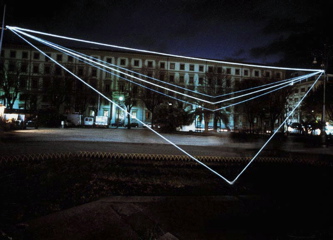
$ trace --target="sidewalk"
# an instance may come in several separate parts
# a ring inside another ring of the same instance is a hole
[[[258,237],[255,239],[262,239],[268,232],[260,229],[265,226],[256,226],[252,223],[246,221],[255,221],[259,224],[264,224],[263,219],[258,221],[257,217],[261,215],[260,210],[260,206],[254,207],[253,201],[267,205],[263,200],[249,197],[213,196],[188,197],[184,196],[168,197],[142,197],[111,197],[56,213],[28,222],[26,232],[34,239],[52,240],[95,239],[115,239],[119,240],[150,239],[166,240],[187,239],[247,239],[252,235]],[[272,214],[269,218],[274,221]]]

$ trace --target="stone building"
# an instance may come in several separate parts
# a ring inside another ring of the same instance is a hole
[[[3,97],[0,100],[2,104],[13,109],[19,109],[23,111],[46,111],[52,109],[62,114],[77,113],[87,116],[107,116],[109,124],[122,120],[126,122],[126,114],[117,107],[115,103],[121,106],[130,105],[131,121],[134,122],[138,120],[147,123],[151,122],[152,114],[147,105],[148,87],[158,91],[162,93],[163,98],[162,102],[192,110],[208,107],[194,99],[187,97],[187,95],[196,96],[201,92],[201,97],[208,99],[207,95],[217,96],[225,94],[232,94],[245,80],[257,81],[261,83],[277,81],[285,79],[288,74],[286,70],[271,67],[226,62],[215,60],[170,56],[166,55],[98,49],[74,49],[97,60],[116,65],[115,69],[120,69],[122,73],[113,70],[103,71],[104,67],[92,66],[73,57],[44,46],[38,46],[47,56],[27,45],[5,45],[0,56],[8,75],[15,75],[18,84],[16,100],[11,102]],[[248,122],[244,113],[244,107],[232,106],[224,110],[228,117],[228,127],[222,122],[220,128],[238,129],[247,128]],[[84,81],[82,82],[49,59],[48,55]],[[85,83],[89,84],[103,94],[103,97],[87,87]],[[0,88],[0,96],[4,96],[3,92]],[[145,80],[147,82],[141,82],[137,78]],[[164,88],[157,88],[158,84]],[[181,99],[181,105],[177,99]],[[147,83],[154,83],[154,86]]]

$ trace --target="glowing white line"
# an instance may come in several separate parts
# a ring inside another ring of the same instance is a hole
[[[53,59],[44,52],[31,43],[21,36],[14,31],[13,30],[14,33],[26,42],[31,46],[48,58],[74,77],[79,80],[83,83],[88,87],[107,100],[126,113],[126,115],[130,115],[131,117],[135,117],[125,109],[115,102],[110,99],[87,83],[82,79],[73,73]],[[232,184],[231,182],[222,175],[217,172],[205,164],[200,161],[190,154],[181,148],[170,140],[165,137],[140,120],[138,118],[137,120],[151,131],[173,146],[196,162],[204,167],[221,178],[225,181],[230,184]]]
[[[68,54],[72,54],[71,55],[81,59],[82,58],[91,63],[99,65],[105,68],[107,68],[130,77],[136,79],[163,89],[169,91],[200,101],[213,105],[225,102],[234,100],[235,99],[240,98],[260,92],[286,84],[288,85],[290,81],[296,81],[295,79],[280,83],[278,82],[273,86],[262,89],[241,95],[226,99],[214,102],[198,98],[167,88],[150,82],[121,71],[111,67],[109,67],[105,66],[107,65],[100,63],[104,61],[96,61],[90,58],[86,57],[84,57],[82,53],[78,54],[74,52],[60,46],[33,36],[20,31],[19,32],[34,39]],[[232,104],[226,107],[222,107],[218,109],[211,109],[209,110],[215,111],[235,105],[239,104],[237,102],[236,104]],[[304,75],[299,77],[300,78],[305,78]],[[312,75],[316,74],[317,73],[312,73]],[[254,98],[250,98],[252,99],[256,98],[255,96]],[[241,103],[245,101],[240,102]],[[205,108],[208,109],[210,108]]]
[[[171,98],[180,101],[191,104],[188,102],[178,98],[174,97],[168,95],[144,86],[140,84],[120,76],[115,74],[112,72],[107,71],[101,67],[98,67],[94,64],[97,62],[104,67],[105,67],[105,64],[100,64],[105,62],[94,58],[90,58],[86,55],[60,46],[56,44],[41,39],[26,33],[21,33],[28,36],[34,39],[51,47],[56,48],[63,53],[71,55],[78,59],[84,58],[85,59],[89,59],[89,62],[86,63],[117,76],[125,80],[154,91],[160,94]],[[260,97],[288,86],[290,82],[296,83],[304,79],[312,76],[318,73],[312,73],[310,74],[304,75],[291,79],[287,81],[282,81],[276,82],[274,86],[269,87],[238,96],[216,102],[215,103],[211,102],[212,104],[216,104],[229,101],[250,95],[283,85],[285,86],[280,87],[271,91],[255,96],[239,102],[230,104],[226,106],[223,106],[219,108],[213,109],[205,107],[201,108],[214,112],[234,106],[254,99]],[[73,52],[78,54],[73,55]],[[82,56],[77,58],[77,55]],[[124,72],[119,72],[128,75]],[[81,57],[85,55],[87,57]],[[177,90],[176,93],[180,93]],[[186,93],[185,96],[189,96]],[[170,90],[169,88],[166,89]]]
[[[99,62],[97,62],[90,58],[84,57],[83,56],[69,51],[60,47],[55,46],[57,45],[51,44],[54,48],[61,49],[62,49],[62,51],[69,53],[67,54],[72,54],[77,57],[85,59],[85,61],[93,63],[111,70],[125,75],[131,78],[133,78],[139,81],[141,81],[163,89],[181,95],[197,100],[203,102],[210,104],[214,104],[213,102],[202,99],[176,91],[172,89],[162,86],[159,85],[145,80],[121,71],[112,67],[104,65]],[[30,37],[38,41],[38,39],[31,35],[20,31],[15,29],[14,31]]]
[[[110,67],[106,67],[105,64],[101,64],[100,62],[104,62],[99,60],[97,62],[90,58],[89,58],[82,56],[84,54],[77,54],[72,51],[73,50],[70,51],[58,45],[41,39],[31,35],[23,32],[19,30],[15,30],[27,36],[43,43],[59,50],[75,56],[80,59],[82,58],[86,60],[95,64],[97,64],[128,76],[136,79],[163,89],[169,91],[200,101],[213,105],[229,101],[259,92],[265,91],[285,83],[281,83],[277,82],[274,86],[252,92],[242,95],[223,100],[217,101],[218,102],[213,102],[198,98],[167,88],[147,81],[140,78],[138,78],[127,73]],[[226,108],[226,107],[220,107],[222,108],[212,110],[212,109],[209,110],[216,111],[221,109]],[[237,105],[237,102],[236,104],[232,104],[228,106],[227,107],[229,107],[235,105]],[[305,78],[306,75],[302,75],[304,76],[300,76],[300,78]],[[296,80],[288,80],[293,82]],[[241,103],[245,101],[240,102]],[[318,73],[313,73],[316,74]],[[205,108],[208,109],[210,108]]]
[[[147,128],[185,154],[192,159],[212,172],[224,180],[230,185],[234,184],[237,180],[251,164],[272,139],[278,131],[285,123],[289,117],[293,114],[296,109],[308,94],[317,82],[324,71],[316,71],[321,73],[320,74],[315,81],[302,98],[288,115],[286,118],[272,135],[257,153],[235,178],[234,180],[230,181],[223,176],[200,161],[175,144],[160,134],[140,120],[137,119],[140,123],[147,127]],[[45,56],[62,68],[67,72],[79,80],[98,94],[103,97],[130,116],[135,117],[115,102],[110,99],[87,83],[76,75],[60,64],[49,56],[20,35],[13,29],[9,28],[11,31]],[[134,77],[131,74],[130,77]]]
[[[292,117],[292,115],[298,107],[315,85],[321,76],[323,74],[321,73],[317,78],[315,81],[304,95],[296,105],[293,109],[287,116],[285,119],[279,126],[276,130],[270,137],[266,142],[255,155],[250,161],[243,169],[235,178],[235,179],[230,182],[231,185],[237,181],[237,180],[245,171],[257,157],[261,152],[267,145],[275,135],[286,122],[291,115]]]
[[[59,35],[46,33],[45,32],[37,31],[29,29],[17,27],[7,25],[6,27],[11,30],[15,29],[27,32],[30,32],[42,35],[64,39],[74,41],[97,45],[121,49],[133,51],[148,53],[160,55],[171,57],[182,58],[201,61],[218,63],[235,65],[261,68],[276,69],[286,70],[301,71],[320,72],[324,72],[324,70],[320,69],[313,69],[293,68],[281,67],[269,66],[250,64],[240,63],[236,63],[224,61],[214,60],[209,59],[192,57],[177,55],[158,52],[139,49],[120,46],[109,44],[98,42],[97,42],[75,38],[68,37]]]
[[[235,103],[215,109],[205,108],[206,109],[214,112],[223,109],[251,100],[281,89],[290,85],[290,82],[296,83],[317,74],[318,73],[309,73],[311,74],[304,75],[291,79],[278,82],[275,82],[273,86],[262,89],[241,95],[227,99],[214,102],[208,102],[211,104],[218,104],[224,102],[230,101],[235,99],[240,98],[260,92],[269,90],[270,89],[275,88],[279,86],[283,86],[276,89],[260,95]],[[114,72],[107,71],[101,67],[97,67],[102,70],[109,73],[119,77],[125,80],[154,91],[160,94],[183,102],[190,103],[181,99],[174,97],[168,95],[147,87],[145,86],[113,73]],[[105,62],[94,58],[88,58],[88,56],[84,54],[80,53],[76,55],[83,56],[87,56],[82,58],[91,60],[89,64],[89,62],[86,63],[96,67],[95,63],[98,62]],[[68,51],[64,52],[64,51],[59,49],[61,49],[65,49],[66,48],[61,48],[60,46],[58,50],[71,55],[72,56],[76,57],[77,59],[81,58],[74,55]],[[54,44],[49,45],[49,41],[41,41],[41,42],[55,48],[55,46],[59,46]],[[119,72],[124,74],[129,75],[124,72],[120,71]],[[177,91],[174,92],[180,94],[182,94],[183,96],[183,94]],[[184,94],[184,96],[188,96],[190,95]],[[200,102],[203,99],[199,99]],[[141,75],[146,76],[146,75],[141,74]],[[75,52],[77,51],[73,51],[71,52]],[[101,66],[105,67],[105,65]],[[170,90],[169,88],[166,89]],[[110,68],[113,69],[115,68]],[[262,87],[264,86],[259,86]]]

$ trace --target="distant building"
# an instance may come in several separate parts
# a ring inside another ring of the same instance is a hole
[[[17,97],[13,104],[12,108],[33,112],[55,109],[62,114],[77,113],[87,116],[106,116],[110,125],[120,120],[126,122],[126,114],[115,105],[88,88],[87,86],[36,50],[26,45],[4,45],[1,55],[2,61],[9,74],[19,74],[19,89]],[[75,49],[78,51],[97,59],[134,71],[135,72],[124,71],[133,76],[132,82],[140,83],[133,77],[140,77],[140,73],[146,75],[143,79],[158,84],[157,80],[150,80],[149,76],[158,79],[162,85],[175,89],[171,84],[181,87],[183,94],[195,94],[199,92],[214,95],[231,93],[237,89],[241,82],[248,80],[257,80],[263,83],[277,81],[287,78],[290,73],[284,70],[257,66],[245,66],[234,63],[224,63],[213,61],[166,56],[153,54],[95,49]],[[146,89],[136,84],[128,82],[123,78],[132,78],[116,71],[104,72],[100,68],[91,66],[70,56],[42,46],[40,49],[53,59],[60,63],[79,77],[99,91],[108,98],[124,107],[129,98],[132,102],[131,113],[133,123],[138,119],[146,123],[151,122],[152,115],[145,103],[145,98],[147,98]],[[226,110],[228,114],[228,126],[220,126],[232,129],[242,129],[248,127],[247,117],[244,113],[244,107],[232,106]],[[163,94],[173,96],[162,100],[177,104],[176,97],[184,101],[182,107],[192,109],[206,107],[196,101],[163,88]],[[0,104],[9,105],[3,95],[4,90],[0,89]],[[294,102],[300,97],[295,93],[289,97],[289,103]],[[298,84],[301,93],[307,89],[308,83]],[[295,119],[299,118],[298,112],[294,114]],[[140,82],[141,85],[150,86],[144,82]],[[255,120],[255,124],[259,126],[259,120]]]
[[[296,106],[306,93],[311,87],[316,79],[317,79],[318,75],[315,76],[310,78],[308,78],[300,82],[293,85],[292,91],[289,95],[287,99],[286,112],[289,116],[289,114]],[[305,117],[301,110],[302,103],[299,106],[289,118],[287,122],[288,124],[295,123],[300,123],[303,121],[305,121]],[[313,89],[314,90],[319,86],[323,84],[324,78],[327,77],[326,81],[330,81],[330,79],[333,79],[333,75],[329,74],[325,75],[323,74],[316,84]],[[321,121],[322,116],[322,112],[319,112],[314,114],[317,121]],[[306,74],[303,72],[295,72],[290,75],[293,77],[300,76]]]

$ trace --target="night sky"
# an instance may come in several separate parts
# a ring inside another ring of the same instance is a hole
[[[189,56],[244,62],[267,64],[274,64],[290,67],[318,67],[312,65],[313,55],[320,57],[325,52],[324,45],[328,46],[332,45],[332,38],[330,34],[333,23],[330,12],[333,8],[333,1],[329,0],[306,1],[302,0],[139,0],[126,1],[112,0],[73,0],[48,2],[22,1],[1,1],[1,12],[3,12],[3,6],[6,2],[5,25],[22,27],[57,34],[113,44],[123,46]],[[17,38],[11,32],[6,31],[5,40]]]

